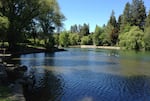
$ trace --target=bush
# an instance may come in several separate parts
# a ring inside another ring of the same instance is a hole
[[[59,36],[59,45],[63,46],[64,47],[68,47],[69,43],[69,34],[66,32],[62,32]]]
[[[92,44],[92,40],[91,36],[83,36],[81,39],[81,44],[84,45],[91,45]]]
[[[70,33],[69,35],[69,39],[70,45],[78,45],[79,44],[80,38],[79,34],[75,33]]]
[[[145,47],[146,50],[150,50],[150,27],[146,27],[148,28],[145,28],[145,33],[144,37]]]
[[[120,34],[119,38],[120,42],[119,40],[119,46],[124,47],[127,49],[132,49],[137,50],[144,49],[145,44],[144,43],[144,33],[139,27],[135,26],[133,26],[129,31],[124,33]]]

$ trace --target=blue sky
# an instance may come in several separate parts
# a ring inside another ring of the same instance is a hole
[[[129,2],[133,1],[131,0],[58,0],[59,5],[62,13],[65,15],[66,19],[64,22],[64,28],[67,30],[69,30],[71,25],[77,24],[81,24],[86,23],[90,25],[90,30],[91,32],[94,31],[96,25],[102,26],[103,24],[107,24],[108,19],[109,20],[112,10],[114,10],[116,18],[118,18],[119,15],[122,14],[123,11],[126,3]],[[150,11],[150,0],[143,0],[145,4],[147,12],[149,9]]]

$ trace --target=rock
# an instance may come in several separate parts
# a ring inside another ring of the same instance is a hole
[[[27,67],[25,66],[15,66],[17,67],[8,68],[7,71],[8,76],[9,80],[13,82],[14,81],[17,79],[22,78],[24,74],[25,71],[27,71]]]

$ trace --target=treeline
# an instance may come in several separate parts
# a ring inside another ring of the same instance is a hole
[[[24,43],[41,46],[48,48],[52,48],[60,46],[66,47],[70,45],[90,45],[113,46],[119,46],[127,49],[142,50],[150,50],[150,11],[146,14],[146,8],[144,4],[143,0],[134,0],[130,3],[126,3],[125,7],[122,14],[116,19],[114,10],[111,14],[107,24],[101,27],[96,25],[94,33],[89,31],[90,27],[90,24],[76,25],[76,24],[71,26],[69,31],[60,31],[63,26],[63,21],[65,20],[65,16],[60,12],[59,6],[56,0],[6,0],[0,0],[0,40],[3,42],[8,42],[9,49],[15,50],[18,45],[22,45]]]
[[[107,24],[101,27],[97,25],[96,24],[95,31],[91,33],[89,33],[89,24],[77,25],[76,24],[71,26],[70,31],[65,31],[60,34],[59,44],[63,46],[74,45],[82,45],[80,44],[89,45],[93,45],[112,46],[119,46],[123,48],[129,49],[140,50],[150,50],[150,10],[147,14],[146,12],[146,8],[143,1],[141,0],[132,0],[132,3],[126,3],[123,13],[116,19],[114,10],[112,12],[110,18]]]

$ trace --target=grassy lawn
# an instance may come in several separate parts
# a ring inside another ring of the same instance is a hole
[[[12,101],[9,97],[11,96],[11,92],[9,88],[8,87],[2,86],[0,84],[0,101]]]

